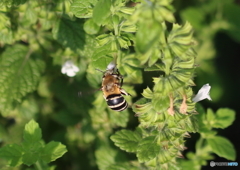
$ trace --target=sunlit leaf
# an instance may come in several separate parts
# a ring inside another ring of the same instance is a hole
[[[115,134],[111,136],[111,140],[114,141],[115,145],[128,152],[136,152],[138,147],[138,143],[140,142],[141,138],[140,134],[139,134],[136,132],[131,131],[127,130],[122,130],[115,133]]]
[[[39,127],[38,123],[37,123],[33,120],[31,120],[27,125],[26,123],[25,128],[23,136],[24,141],[30,143],[34,143],[40,141],[40,140],[42,137],[42,133],[40,128]]]
[[[28,165],[29,166],[35,163],[39,159],[42,147],[42,143],[40,141],[42,137],[41,130],[39,127],[38,123],[37,123],[33,120],[32,120],[27,124],[26,123],[25,128],[23,134],[23,138],[24,140],[22,145],[24,151],[22,160],[24,164]]]
[[[44,161],[48,163],[54,161],[60,157],[67,152],[66,146],[60,143],[61,142],[56,142],[52,141],[47,144],[46,145],[44,148],[42,154],[41,152],[41,157]]]

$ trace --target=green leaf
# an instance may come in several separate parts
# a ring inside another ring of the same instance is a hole
[[[124,75],[126,74],[127,76],[128,77],[124,78],[124,82],[128,82],[130,83],[134,82],[134,84],[141,84],[142,82],[142,73],[140,69],[137,69],[133,67],[128,65],[128,63],[125,64],[125,63],[120,64],[122,65],[121,70],[123,70],[125,71],[120,73],[123,73]]]
[[[41,129],[39,127],[38,123],[37,123],[33,120],[32,120],[27,124],[26,123],[25,128],[23,134],[23,138],[25,142],[30,143],[34,143],[40,141],[42,137]]]
[[[165,65],[162,63],[158,64],[154,64],[153,66],[145,68],[144,71],[164,71],[165,69]]]
[[[12,43],[13,39],[13,34],[12,30],[8,27],[12,24],[11,23],[9,16],[5,15],[7,14],[1,13],[0,14],[0,43]]]
[[[138,104],[137,101],[134,105],[133,110],[137,113],[139,114],[144,113],[148,113],[152,108],[152,104],[150,102],[143,104]]]
[[[111,136],[111,140],[115,143],[115,145],[128,152],[136,152],[138,147],[138,144],[141,139],[141,137],[139,133],[128,130],[122,130],[115,133],[115,134]]]
[[[142,23],[139,25],[138,31],[136,35],[136,50],[141,53],[143,54],[147,52],[153,46],[155,46],[159,39],[159,35],[160,35],[162,30],[162,26],[159,23],[151,21],[147,21]],[[150,30],[152,31],[149,31]]]
[[[180,167],[183,169],[194,169],[192,170],[197,169],[201,169],[201,165],[196,166],[194,162],[195,161],[189,160],[180,160],[179,164],[180,162]]]
[[[38,18],[37,12],[35,8],[36,8],[36,4],[32,3],[30,4],[29,4],[26,8],[25,14],[23,19],[22,20],[22,24],[25,26],[31,26],[31,25],[36,23]]]
[[[96,24],[100,25],[104,25],[107,18],[110,16],[111,10],[110,11],[111,5],[111,1],[109,0],[99,0],[95,7],[94,6],[93,15],[93,20]]]
[[[95,50],[94,54],[92,56],[92,63],[94,68],[97,68],[101,70],[106,70],[107,65],[113,60],[113,59],[111,55],[111,53],[107,47],[108,46],[104,46],[104,47],[99,48]]]
[[[40,156],[40,155],[42,148],[42,143],[40,142],[42,137],[41,130],[39,127],[38,123],[37,123],[33,120],[32,120],[27,124],[26,123],[25,128],[23,133],[23,137],[24,141],[22,145],[23,147],[24,152],[22,162],[23,160],[23,163],[29,166],[37,162]]]
[[[101,170],[106,170],[109,166],[118,162],[121,162],[125,160],[125,157],[122,156],[121,153],[120,153],[115,150],[114,150],[108,146],[103,146],[106,145],[102,143],[100,148],[96,150],[95,155],[97,160],[98,168]]]
[[[7,145],[1,148],[0,149],[0,158],[8,160],[7,161],[9,166],[17,166],[21,164],[22,162],[22,147],[16,144],[9,144],[11,145]]]
[[[19,45],[15,45],[8,48],[3,53],[1,57],[0,64],[0,97],[1,95],[0,102],[0,109],[2,114],[6,115],[13,107],[14,102],[20,102],[22,98],[27,94],[35,90],[37,86],[42,71],[44,67],[44,63],[33,54],[32,55],[30,50],[25,46]]]
[[[83,49],[85,42],[85,34],[83,28],[83,24],[79,21],[81,20],[71,21],[70,19],[62,17],[55,25],[53,28],[53,37],[61,44],[66,47],[68,47],[74,51],[76,51],[79,49]]]
[[[71,10],[76,17],[83,18],[88,18],[92,17],[93,7],[97,2],[97,0],[74,0],[71,6]]]
[[[170,100],[168,96],[165,96],[160,93],[154,93],[152,100],[152,107],[159,113],[161,113],[165,111],[169,108],[170,104]]]
[[[223,137],[219,136],[215,136],[211,138],[207,138],[207,141],[210,146],[211,147],[213,152],[217,154],[219,156],[227,159],[230,160],[234,161],[236,158],[236,149],[235,151],[234,147],[231,142],[227,139]]]
[[[84,31],[89,34],[97,34],[100,29],[100,27],[95,23],[94,23],[93,19],[88,19],[84,24]]]
[[[140,62],[136,57],[135,55],[131,54],[127,55],[124,55],[124,57],[122,57],[121,63],[123,66],[124,68],[125,64],[127,64],[130,66],[135,67],[140,67]]]
[[[153,95],[153,94],[152,90],[148,87],[145,89],[144,90],[142,94],[144,97],[148,99],[152,99]]]
[[[160,146],[158,145],[157,144],[155,140],[156,137],[154,136],[150,136],[148,137],[147,137],[140,141],[139,146],[138,144],[137,155],[138,159],[140,163],[146,162],[151,160],[155,158],[158,154],[160,150]]]
[[[193,46],[192,39],[192,26],[187,22],[182,26],[181,26],[177,24],[173,24],[173,27],[169,35],[168,36],[167,40],[171,49],[174,53],[174,55],[175,55],[181,58],[182,56],[182,55],[185,57],[183,58],[184,60],[186,56],[185,56],[183,54],[191,47]],[[194,56],[189,56],[189,58],[192,58]]]
[[[48,163],[54,161],[60,157],[67,152],[66,146],[62,144],[59,142],[52,141],[48,143],[44,148],[42,154],[41,152],[41,157],[44,161]]]
[[[36,152],[32,151],[28,151],[23,154],[23,158],[22,159],[23,163],[29,166],[30,166],[37,162],[40,156],[40,153],[38,149]]]
[[[39,152],[40,154],[42,147],[43,149],[43,145],[42,141],[39,141],[32,143],[24,141],[23,140],[22,146],[25,153],[24,152],[25,157],[27,155],[35,154],[39,156]]]
[[[208,108],[207,111],[206,118],[208,122],[208,125],[213,126],[213,124],[214,124],[216,120],[215,119],[215,115],[212,109],[210,108]]]
[[[216,128],[221,128],[223,129],[231,125],[235,119],[235,111],[231,109],[225,108],[221,108],[217,110],[215,120],[216,118],[215,123],[214,125],[213,123],[213,127]]]
[[[131,166],[127,164],[115,164],[108,166],[106,170],[139,170],[139,168],[137,167]]]

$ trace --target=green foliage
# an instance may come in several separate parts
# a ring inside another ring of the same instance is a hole
[[[6,49],[2,54],[0,65],[1,69],[0,76],[0,81],[1,85],[0,92],[1,96],[0,103],[0,109],[3,114],[7,116],[7,112],[11,110],[13,107],[14,102],[20,102],[22,97],[28,93],[32,92],[36,89],[38,81],[39,81],[41,73],[44,68],[44,62],[40,59],[24,46],[20,45],[16,45]]]
[[[188,157],[189,161],[180,161],[184,168],[185,167],[191,167],[189,166],[196,167],[193,169],[199,169],[201,166],[206,165],[206,161],[209,160],[213,160],[213,156],[211,156],[211,153],[214,153],[221,157],[234,161],[236,158],[236,151],[234,148],[233,144],[227,139],[223,137],[216,135],[217,132],[212,128],[225,128],[230,125],[231,125],[233,121],[235,116],[235,112],[231,109],[225,108],[218,109],[216,113],[215,113],[210,109],[207,110],[207,113],[200,107],[197,109],[201,112],[200,113],[198,117],[200,122],[200,129],[199,127],[200,138],[197,142],[196,147],[196,154],[190,153],[187,154],[187,159]],[[198,159],[198,161],[194,161],[194,160]],[[223,119],[224,116],[224,121]]]
[[[213,152],[220,156],[233,161],[236,159],[236,153],[234,148],[231,142],[225,138],[224,137],[216,136],[215,137],[207,139],[207,141],[211,148]]]
[[[143,54],[147,52],[151,47],[156,45],[158,41],[159,37],[158,37],[161,33],[163,31],[160,24],[156,22],[152,22],[154,23],[149,23],[141,24],[138,29],[138,31],[136,35],[136,49],[138,52]],[[148,31],[151,30],[151,32]],[[148,22],[147,20],[146,22]]]
[[[158,154],[160,149],[159,145],[156,145],[158,144],[154,142],[155,138],[154,136],[150,136],[148,137],[147,137],[140,141],[139,146],[138,144],[137,155],[138,159],[140,163],[146,162],[151,160],[157,156]]]
[[[94,8],[93,13],[93,21],[98,25],[105,25],[105,23],[107,19],[110,15],[111,1],[105,0],[102,0],[98,1]]]
[[[45,145],[42,140],[42,134],[38,124],[33,120],[31,120],[28,124],[27,123],[23,132],[23,142],[19,144],[10,144],[5,146],[0,149],[0,157],[3,159],[7,160],[7,164],[10,166],[14,167],[15,166],[19,166],[20,164],[24,164],[29,166],[33,164],[37,164],[37,163],[42,161],[46,163],[48,163],[54,161],[60,157],[65,153],[67,152],[66,148],[67,147],[59,142],[56,142],[52,141]]]
[[[63,17],[57,22],[53,29],[53,37],[60,43],[66,47],[68,47],[72,50],[75,51],[80,48],[81,49],[82,49],[85,42],[85,36],[83,32],[83,25],[80,23],[76,21],[71,21],[70,19],[66,19]]]
[[[119,131],[115,134],[111,136],[111,140],[113,140],[115,142],[116,146],[120,147],[120,148],[129,152],[136,152],[138,147],[138,142],[140,141],[141,137],[138,133],[135,133],[131,131],[127,130],[123,130]]]
[[[16,144],[11,144],[6,146],[2,148],[1,147],[0,157],[4,159],[4,158],[8,161],[8,165],[11,166],[17,166],[21,164],[23,162],[21,161],[22,155],[22,147]]]
[[[71,5],[71,10],[74,14],[76,17],[83,18],[87,18],[92,17],[93,10],[93,6],[95,6],[97,2],[97,0],[94,0],[90,1],[92,0],[87,1],[83,0],[74,0],[72,4]]]
[[[182,24],[178,24],[174,15],[175,10],[172,4],[172,0],[147,1],[143,0],[75,0],[71,1],[61,0],[46,0],[30,1],[24,0],[8,1],[0,1],[0,115],[0,158],[0,168],[8,166],[18,169],[89,169],[112,170],[163,169],[199,169],[213,159],[212,153],[229,160],[236,160],[236,152],[232,143],[227,139],[218,135],[216,128],[224,129],[230,126],[235,119],[235,112],[227,108],[221,108],[215,112],[211,109],[205,110],[192,101],[194,93],[192,88],[195,84],[193,79],[196,73],[197,64],[201,64],[199,68],[209,73],[210,66],[202,60],[213,58],[214,53],[212,39],[217,30],[224,28],[231,37],[238,32],[238,7],[231,2],[213,1],[205,2],[197,7],[185,8],[179,11],[181,18],[187,20]],[[131,96],[124,96],[130,107],[122,112],[115,112],[108,108],[107,104],[100,91],[95,91],[101,87],[102,75],[108,64],[114,60],[124,79],[123,87]],[[186,154],[187,160],[178,160],[185,148],[185,139],[189,133],[201,133],[196,145],[196,153],[190,152]],[[67,61],[71,61],[79,70],[73,78],[60,73]],[[222,9],[223,15],[215,20],[210,17],[211,27],[205,17],[215,12],[217,6]],[[55,165],[49,167],[48,163],[55,161]],[[196,35],[199,45],[194,40],[193,35]],[[215,88],[213,88],[213,94],[217,99]],[[56,159],[63,157],[60,162]],[[237,35],[234,39],[239,40]]]

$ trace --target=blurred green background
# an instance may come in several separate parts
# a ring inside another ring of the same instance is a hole
[[[101,92],[93,90],[99,88],[102,74],[94,70],[94,68],[87,68],[87,63],[91,62],[90,58],[92,54],[90,45],[84,51],[74,54],[68,51],[64,51],[56,41],[46,41],[51,35],[50,26],[46,25],[46,29],[43,35],[39,34],[39,40],[43,42],[51,49],[44,54],[47,65],[38,87],[36,91],[25,97],[19,111],[12,111],[8,117],[0,117],[0,134],[5,142],[0,144],[16,143],[22,140],[22,131],[26,122],[32,118],[37,119],[42,129],[44,141],[48,142],[52,140],[60,141],[68,145],[68,152],[61,158],[54,162],[60,169],[77,169],[80,167],[83,169],[97,169],[96,165],[94,152],[99,141],[97,140],[95,146],[91,143],[96,138],[95,134],[101,136],[103,132],[111,133],[118,130],[117,125],[133,129],[138,125],[138,121],[133,112],[129,110],[130,114],[129,120],[126,124],[126,112],[112,116],[110,123],[105,121],[108,113],[95,114],[93,108],[98,109],[93,101],[96,100],[106,106],[103,98]],[[198,54],[197,61],[197,65],[195,81],[196,85],[194,88],[195,94],[204,84],[208,83],[212,86],[211,93],[212,101],[205,100],[201,102],[205,109],[211,108],[215,111],[220,108],[227,107],[236,110],[236,119],[233,125],[223,130],[219,130],[219,134],[228,138],[234,145],[238,153],[240,153],[240,138],[237,137],[240,135],[240,116],[239,118],[240,104],[238,98],[240,95],[240,63],[238,59],[240,56],[240,0],[174,0],[173,4],[176,10],[175,14],[178,22],[182,25],[186,21],[191,23],[195,31],[194,35],[197,43],[196,50]],[[77,76],[72,79],[61,74],[61,65],[64,59],[56,56],[70,56],[75,57],[79,55],[82,59],[75,59],[81,69]],[[136,101],[146,86],[151,86],[153,73],[144,73],[144,83],[140,85],[126,86],[126,90],[133,95],[133,102]],[[187,139],[186,144],[188,148],[185,152],[194,151],[195,143],[199,135],[197,134],[191,134],[193,138]],[[80,98],[76,95],[80,91],[87,92],[87,97]],[[226,162],[227,160],[216,156],[216,162]],[[135,159],[135,155],[127,155],[129,159]],[[93,127],[89,124],[89,120],[98,120],[92,123]],[[238,154],[236,162],[240,163],[240,158]],[[36,39],[31,39],[30,43],[34,44]],[[210,165],[202,168],[205,169],[211,169]],[[133,88],[137,89],[135,96]],[[0,160],[0,169],[2,164],[2,160]],[[59,3],[55,0],[52,4]],[[92,40],[86,38],[87,42]],[[51,22],[51,15],[49,15],[50,20]],[[83,108],[86,110],[79,110]]]

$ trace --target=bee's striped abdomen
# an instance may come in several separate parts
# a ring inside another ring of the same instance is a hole
[[[113,110],[118,111],[122,111],[126,109],[128,105],[126,101],[122,95],[120,94],[113,94],[109,95],[106,99],[108,106]]]

